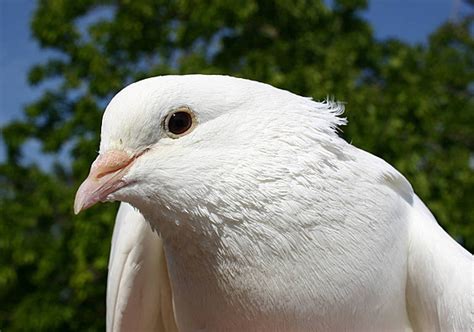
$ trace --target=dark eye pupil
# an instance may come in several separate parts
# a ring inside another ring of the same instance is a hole
[[[192,119],[190,114],[186,112],[177,112],[173,114],[172,114],[170,118],[169,119],[168,126],[168,130],[172,133],[177,135],[181,134],[185,132],[191,127],[192,123]]]

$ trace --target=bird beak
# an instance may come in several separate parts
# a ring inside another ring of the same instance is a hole
[[[133,162],[139,156],[134,156],[122,151],[112,150],[99,155],[96,160],[92,163],[89,175],[79,188],[76,194],[74,205],[74,212],[76,214],[94,205],[100,201],[102,202],[106,200],[107,196],[126,185],[126,183],[123,178]]]

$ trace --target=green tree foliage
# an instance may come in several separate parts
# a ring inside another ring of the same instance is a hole
[[[66,331],[104,330],[107,259],[116,205],[104,205],[73,217],[72,210],[74,193],[96,155],[102,110],[110,98],[127,83],[150,76],[174,73],[210,73],[229,74],[267,82],[276,86],[319,99],[329,96],[347,103],[347,114],[350,124],[342,134],[354,144],[386,159],[404,173],[444,227],[470,250],[474,249],[474,217],[472,203],[474,198],[473,153],[474,145],[473,58],[472,16],[442,25],[424,45],[410,45],[397,40],[377,41],[370,26],[360,15],[367,5],[365,1],[335,0],[329,8],[323,1],[215,1],[211,2],[147,0],[40,0],[31,23],[33,35],[43,47],[57,51],[52,59],[31,69],[29,80],[34,85],[49,81],[56,87],[48,89],[39,100],[25,108],[24,118],[1,129],[8,156],[0,168],[0,330]],[[66,150],[73,161],[57,163],[48,171],[24,162],[24,144],[31,140],[40,142],[43,152],[54,156]]]

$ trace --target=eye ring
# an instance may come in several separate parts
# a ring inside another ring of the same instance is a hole
[[[185,106],[182,106],[169,113],[165,118],[163,122],[163,126],[165,134],[168,136],[175,139],[183,136],[187,134],[193,130],[197,123],[196,117],[189,107]]]

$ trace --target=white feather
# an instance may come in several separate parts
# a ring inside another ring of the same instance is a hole
[[[338,104],[319,103],[261,83],[221,76],[190,75],[152,78],[128,86],[112,100],[105,113],[102,128],[101,153],[118,148],[133,154],[148,151],[139,157],[125,178],[129,184],[108,197],[131,203],[162,236],[162,243],[137,213],[129,211],[133,218],[118,216],[118,236],[113,245],[108,295],[108,311],[114,331],[127,330],[123,322],[150,322],[162,308],[158,295],[167,279],[160,276],[168,267],[177,327],[181,330],[245,331],[382,330],[463,330],[472,326],[472,256],[447,236],[415,195],[408,181],[386,162],[347,143],[336,135],[335,129],[345,121],[337,116],[343,111]],[[166,137],[161,124],[168,112],[184,105],[193,110],[199,123],[193,132],[176,140]],[[166,267],[162,256],[161,244],[166,254]]]
[[[161,240],[144,219],[140,213],[128,204],[122,202],[117,216],[113,235],[109,266],[107,293],[107,331],[177,331],[173,314],[171,292],[164,254]]]
[[[414,329],[418,331],[472,331],[474,327],[474,270],[473,257],[449,236],[438,224],[430,212],[419,198],[416,196],[411,213],[409,238],[408,259],[407,305]]]

